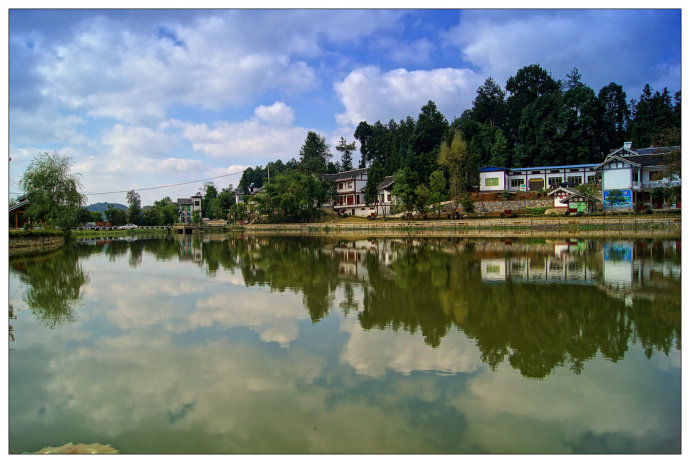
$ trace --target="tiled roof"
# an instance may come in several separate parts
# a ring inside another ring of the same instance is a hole
[[[569,202],[574,199],[581,198],[586,201],[595,202],[601,202],[601,199],[598,198],[585,193],[578,192],[574,192],[574,193],[566,197],[561,201],[564,202]]]
[[[361,168],[363,169],[358,169],[342,172],[335,174],[323,174],[323,178],[335,181],[350,179],[360,175],[360,174],[368,172],[369,168]]]
[[[394,184],[394,177],[392,176],[386,176],[379,184],[378,186],[379,190],[383,189],[387,189]]]
[[[575,194],[575,191],[572,190],[561,186],[548,193],[549,196],[554,194],[559,191],[561,191],[565,192],[570,195]]]
[[[647,154],[627,156],[620,156],[615,154],[611,154],[601,163],[596,167],[599,168],[608,163],[614,160],[619,160],[644,167],[659,166],[665,166],[664,154]]]

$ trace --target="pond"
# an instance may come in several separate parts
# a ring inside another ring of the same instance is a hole
[[[72,442],[110,444],[123,454],[289,453],[680,453],[681,445],[681,240],[505,239],[228,235],[82,240],[50,254],[9,260],[10,339],[9,344],[9,452],[24,453]]]

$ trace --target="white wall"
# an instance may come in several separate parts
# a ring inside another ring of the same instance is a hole
[[[619,169],[603,169],[602,174],[602,184],[603,190],[622,189],[630,189],[632,185],[632,171],[630,167]]]
[[[506,174],[502,171],[496,171],[492,172],[480,172],[480,191],[503,191],[506,187]],[[498,178],[498,186],[485,186],[485,178],[495,178]]]

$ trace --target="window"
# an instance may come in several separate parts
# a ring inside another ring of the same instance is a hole
[[[599,177],[596,175],[592,175],[587,177],[587,182],[590,184],[598,184],[599,182]]]
[[[561,184],[562,182],[562,178],[560,177],[551,177],[549,178],[548,179],[548,185],[551,187],[555,187]]]
[[[511,179],[511,187],[520,187],[518,186],[524,185],[524,179]]]
[[[652,181],[658,181],[663,179],[664,177],[664,172],[662,171],[650,171],[649,176],[649,180]]]
[[[557,170],[550,170],[550,173],[561,173],[560,170],[556,169]]]
[[[486,178],[485,181],[485,186],[489,187],[490,186],[498,186],[499,184],[499,178],[497,177],[494,177],[490,178]]]
[[[568,183],[575,185],[578,185],[582,183],[582,177],[578,176],[568,176],[567,179]]]
[[[634,170],[632,176],[633,183],[634,182],[638,182],[639,180],[638,171],[636,170]]]

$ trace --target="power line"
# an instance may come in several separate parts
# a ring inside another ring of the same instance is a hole
[[[239,174],[243,173],[245,171],[239,171],[217,176],[198,180],[166,185],[152,187],[138,188],[132,188],[136,191],[141,191],[159,189],[195,183],[211,180]],[[100,195],[122,193],[128,193],[131,189],[129,190],[91,193],[87,192],[83,194],[90,195]]]

